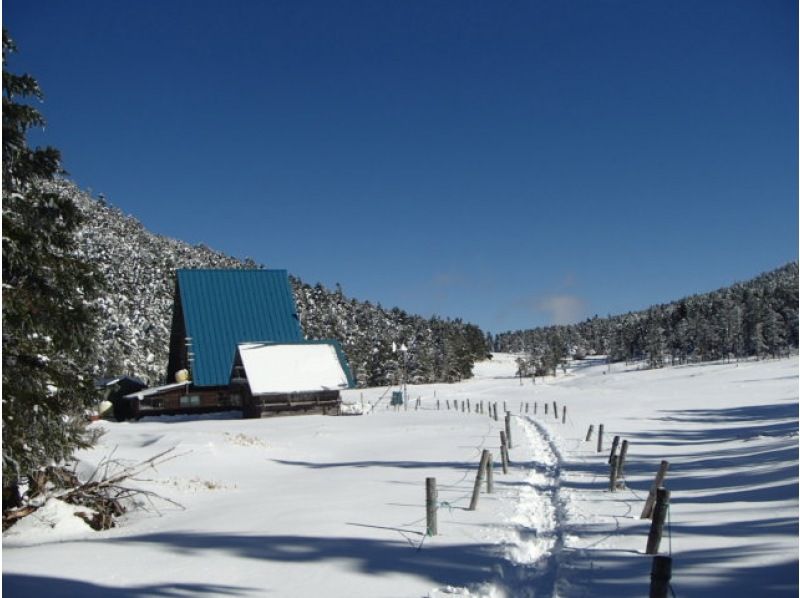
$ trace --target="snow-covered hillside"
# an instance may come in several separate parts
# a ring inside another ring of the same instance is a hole
[[[166,372],[174,290],[175,270],[181,268],[253,268],[261,267],[250,259],[240,260],[212,250],[203,245],[193,245],[151,233],[137,220],[82,191],[67,181],[52,184],[59,192],[72,198],[85,219],[79,235],[79,256],[97,266],[107,284],[98,305],[101,326],[96,341],[98,352],[97,376],[136,375],[151,384],[162,382]],[[296,278],[291,278],[298,312],[304,332],[308,338],[334,338],[340,341],[360,385],[380,385],[394,380],[401,366],[405,367],[411,381],[451,381],[469,377],[473,361],[486,355],[486,342],[479,327],[456,320],[428,319],[408,314],[397,308],[390,310],[346,297],[341,290],[331,291],[321,285],[311,286]],[[406,364],[400,364],[392,349],[392,343],[406,343],[408,350]],[[284,268],[282,264],[268,264],[273,268]]]
[[[3,589],[10,595],[118,596],[191,595],[238,596],[646,596],[652,557],[643,555],[649,523],[638,519],[650,484],[662,458],[671,462],[666,484],[672,493],[672,508],[661,550],[674,556],[673,588],[676,596],[797,596],[798,587],[798,361],[792,359],[684,366],[645,372],[592,360],[577,362],[567,375],[519,384],[513,355],[500,355],[475,367],[476,379],[455,384],[409,386],[409,410],[389,409],[387,388],[348,391],[345,398],[371,412],[363,417],[306,416],[253,420],[214,418],[156,418],[136,423],[96,423],[107,432],[95,449],[80,454],[85,469],[113,451],[117,457],[137,462],[174,446],[182,456],[152,471],[140,485],[181,503],[184,509],[164,504],[159,512],[132,512],[119,528],[97,533],[75,522],[56,504],[18,524],[4,534]],[[513,415],[510,472],[504,476],[499,466],[499,432],[504,424],[474,410],[481,401],[506,405]],[[496,493],[482,494],[476,511],[466,511],[481,449],[494,452]],[[624,490],[607,492],[608,450],[614,434],[629,441]],[[439,536],[425,537],[425,477],[436,477],[439,490]],[[604,450],[585,440],[587,427],[605,424]],[[468,398],[470,411],[460,410]]]

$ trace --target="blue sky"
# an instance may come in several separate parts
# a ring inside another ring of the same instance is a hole
[[[71,177],[157,232],[289,271],[309,283],[341,284],[347,295],[420,314],[463,318],[494,332],[618,313],[725,286],[798,259],[798,19],[796,2],[775,0],[444,2],[396,2],[109,1],[5,0],[2,20],[20,49],[8,66],[35,75],[45,92],[46,131],[32,139],[59,147]]]

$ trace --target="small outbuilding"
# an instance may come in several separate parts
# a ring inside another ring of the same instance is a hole
[[[146,388],[147,384],[143,381],[135,377],[124,375],[102,379],[95,381],[95,387],[98,391],[100,396],[100,401],[107,401],[111,403],[113,411],[114,418],[120,420],[129,419],[134,416],[131,410],[132,404],[124,398],[127,395]]]

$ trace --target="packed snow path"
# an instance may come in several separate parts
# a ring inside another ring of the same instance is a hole
[[[131,598],[143,596],[353,596],[618,597],[647,595],[651,558],[643,554],[649,524],[637,518],[660,459],[671,461],[667,485],[673,492],[670,533],[661,546],[674,555],[673,585],[678,596],[797,596],[797,359],[690,366],[651,371],[587,361],[558,378],[519,385],[511,355],[477,365],[475,379],[460,384],[409,387],[410,409],[394,412],[382,401],[370,415],[359,417],[292,417],[257,420],[213,418],[156,418],[135,423],[97,423],[107,431],[96,448],[82,454],[84,471],[110,453],[135,463],[173,446],[186,455],[159,468],[141,485],[183,504],[183,510],[164,505],[158,512],[132,512],[118,529],[93,533],[62,506],[54,503],[3,534],[3,588],[9,595]],[[473,409],[482,400],[513,412],[511,468],[505,476],[499,468],[499,432],[504,425]],[[624,491],[607,492],[608,448],[616,433],[630,441]],[[477,464],[484,447],[495,453],[495,494],[481,494],[477,511],[467,511]],[[424,481],[436,476],[439,490],[439,535],[425,537]],[[544,403],[569,406],[566,422],[543,414]],[[386,389],[363,391],[364,405],[375,404]],[[603,451],[596,451],[597,424],[606,424]],[[362,391],[348,391],[345,399],[360,406]],[[469,400],[471,411],[453,411],[453,403]],[[589,423],[596,427],[592,443],[584,440]]]

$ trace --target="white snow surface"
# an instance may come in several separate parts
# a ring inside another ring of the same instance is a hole
[[[304,392],[347,388],[348,384],[347,377],[338,358],[334,346],[329,344],[248,344],[239,344],[238,348],[247,377],[251,393],[257,395],[292,392]]]
[[[302,416],[243,421],[232,416],[156,417],[134,423],[95,422],[107,432],[94,449],[80,453],[82,472],[109,454],[135,463],[174,446],[181,456],[156,468],[135,484],[181,503],[182,509],[166,503],[128,514],[119,528],[95,533],[56,502],[4,533],[2,586],[8,596],[142,597],[146,596],[349,596],[389,597],[646,596],[652,557],[644,554],[649,523],[638,518],[660,460],[669,460],[670,513],[660,552],[673,556],[673,587],[676,597],[797,596],[798,588],[798,358],[642,370],[592,359],[574,363],[568,374],[532,383],[514,378],[514,356],[499,354],[475,367],[475,379],[454,385],[409,386],[409,409],[390,409],[387,388],[344,391],[345,398],[367,414],[358,417]],[[467,511],[480,453],[486,447],[494,454],[494,494],[482,492],[477,510]],[[623,489],[608,492],[608,450],[615,434],[629,442]],[[439,535],[425,536],[425,477],[437,478]],[[513,415],[509,474],[503,474],[498,458],[503,402]],[[500,421],[475,411],[479,403],[498,402]],[[602,451],[597,451],[597,426],[605,427]],[[591,442],[584,441],[589,424],[595,425]]]

